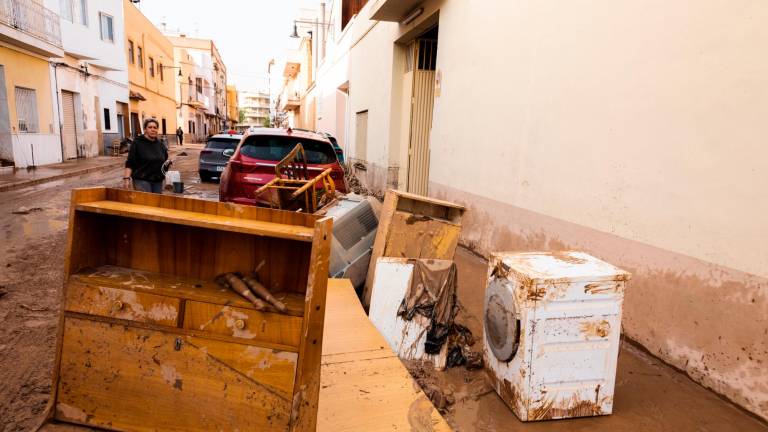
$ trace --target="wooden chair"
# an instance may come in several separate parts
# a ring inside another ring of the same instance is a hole
[[[335,198],[335,184],[331,176],[332,169],[327,169],[315,177],[309,178],[306,155],[302,145],[298,143],[275,167],[275,178],[255,191],[256,198],[268,193],[271,208],[313,213]],[[322,188],[318,190],[317,184],[322,184]]]

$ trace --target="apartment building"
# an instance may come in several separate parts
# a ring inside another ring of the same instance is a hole
[[[303,98],[314,99],[316,128],[336,135],[364,184],[374,191],[397,188],[462,203],[468,207],[461,243],[484,255],[501,250],[583,250],[630,270],[634,276],[626,292],[623,334],[698,382],[768,420],[768,391],[764,366],[768,360],[768,321],[768,241],[768,198],[764,120],[768,114],[768,64],[764,52],[766,10],[760,2],[735,5],[712,0],[671,3],[634,1],[586,6],[582,3],[433,0],[342,0],[322,3],[316,20],[328,29],[327,36],[317,38],[317,77]]]
[[[61,125],[61,136],[64,159],[90,157],[106,153],[114,140],[123,138],[129,129],[129,96],[127,62],[125,54],[125,42],[123,0],[46,0],[49,7],[60,15],[64,56],[55,62],[56,101]]]
[[[238,93],[240,111],[242,114],[242,121],[238,126],[238,130],[246,130],[252,127],[262,127],[269,126],[270,118],[270,106],[269,93],[265,91],[249,92],[251,91],[242,91]]]
[[[226,94],[227,102],[226,100],[227,116],[227,121],[229,129],[235,129],[239,120],[239,112],[238,93],[236,87],[233,85],[226,85]]]
[[[182,72],[181,83],[183,88],[185,83],[191,90],[193,84],[195,89],[184,94],[181,103],[193,104],[198,111],[187,110],[180,120],[183,129],[186,125],[185,132],[200,137],[218,133],[227,127],[226,67],[213,41],[209,39],[192,38],[183,35],[168,37],[174,47],[174,52],[183,57],[177,57],[177,62],[184,66],[184,62],[191,67],[189,76]],[[190,131],[191,126],[195,131]]]
[[[177,127],[176,78],[177,70],[174,66],[174,52],[172,43],[151,23],[131,1],[123,0],[123,5],[125,20],[125,51],[128,63],[130,127],[131,134],[135,136],[141,133],[143,121],[148,118],[156,118],[160,124],[160,133],[170,142],[175,142],[176,138],[175,132]]]
[[[29,0],[0,1],[0,159],[1,163],[22,167],[43,165],[62,161],[61,141],[59,136],[57,114],[55,107],[55,85],[51,61],[64,56],[59,16],[40,2]]]

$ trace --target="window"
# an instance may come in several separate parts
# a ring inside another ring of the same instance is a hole
[[[60,0],[61,18],[71,22],[73,21],[73,13],[74,7],[73,0]]]
[[[162,81],[164,81],[163,65],[161,62],[158,67],[158,70],[161,82]]]
[[[358,14],[368,1],[366,0],[342,0],[342,24],[341,28],[344,29],[347,25],[354,15]]]
[[[89,25],[88,24],[88,15],[87,0],[77,0],[79,3],[79,23],[85,26]]]
[[[251,158],[272,161],[279,161],[284,157],[293,149],[297,142],[296,138],[290,137],[263,135],[251,135],[244,141],[240,151],[244,155]],[[312,164],[327,164],[335,162],[337,157],[331,145],[325,142],[303,139],[298,139],[304,148],[307,160],[306,162]]]
[[[141,46],[139,46],[138,49],[138,66],[139,68],[143,68],[144,67],[143,56],[143,50]]]
[[[129,60],[131,64],[135,64],[134,45],[133,41],[128,40],[128,48]]]
[[[189,120],[188,123],[188,133],[193,133],[193,121]]]
[[[161,126],[162,134],[165,135],[167,134],[166,123],[166,118],[162,118],[161,122]]]
[[[197,93],[203,93],[202,78],[197,77],[195,80],[196,89]]]
[[[107,130],[111,130],[111,122],[110,111],[108,108],[104,108],[104,129]]]
[[[15,98],[18,127],[18,131],[21,133],[39,133],[36,94],[36,90],[20,87],[15,87]]]
[[[154,64],[154,60],[152,57],[148,57],[149,63],[149,75],[152,77],[156,76],[155,75]]]
[[[107,41],[114,42],[113,17],[100,12],[100,23],[101,39]]]

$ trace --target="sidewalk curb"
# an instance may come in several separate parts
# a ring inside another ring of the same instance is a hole
[[[50,176],[16,182],[0,186],[0,192],[5,192],[57,180],[86,174],[98,171],[106,170],[122,166],[126,163],[123,157],[119,161],[99,166],[90,167]]]

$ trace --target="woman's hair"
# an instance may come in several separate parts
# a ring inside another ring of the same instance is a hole
[[[155,125],[159,128],[160,126],[158,121],[154,118],[148,118],[144,120],[143,125],[144,130],[149,124],[150,123],[155,123]]]

